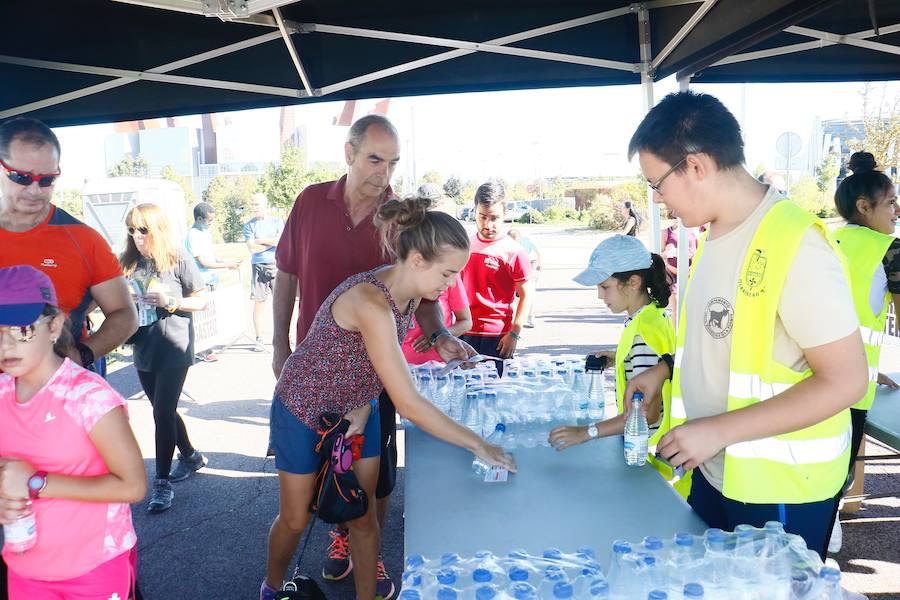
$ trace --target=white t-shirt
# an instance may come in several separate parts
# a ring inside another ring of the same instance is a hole
[[[682,395],[688,420],[726,413],[729,382],[732,322],[739,272],[751,241],[766,213],[777,201],[788,201],[770,187],[765,198],[744,223],[721,237],[706,241],[699,263],[695,262],[695,269],[687,296],[685,342],[681,364]],[[850,289],[840,261],[819,230],[812,228],[806,232],[787,277],[777,311],[773,353],[776,361],[800,373],[809,367],[802,350],[840,340],[859,328]],[[703,475],[717,490],[722,491],[724,467],[724,449],[699,466]]]

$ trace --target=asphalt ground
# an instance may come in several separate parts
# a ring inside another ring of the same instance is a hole
[[[146,600],[190,600],[202,598],[254,600],[264,573],[267,531],[277,511],[278,489],[273,460],[265,458],[268,429],[268,412],[275,381],[270,368],[271,354],[252,352],[252,345],[245,339],[220,354],[218,362],[197,364],[190,370],[180,408],[194,445],[209,457],[209,466],[186,481],[175,484],[175,506],[164,514],[149,515],[144,502],[132,506],[138,537],[140,587]],[[524,330],[519,353],[585,353],[594,348],[617,343],[623,317],[609,314],[596,298],[596,290],[582,287],[571,281],[605,233],[548,226],[523,228],[542,250],[544,267],[537,285],[536,328]],[[843,571],[845,586],[877,600],[900,599],[900,501],[895,497],[873,497],[866,501],[858,514],[844,516],[844,547],[836,557]],[[129,399],[131,420],[143,452],[148,475],[152,479],[154,471],[153,425],[151,408],[141,392],[134,369],[125,362],[110,377],[111,383]],[[383,535],[382,550],[388,572],[397,582],[403,570],[403,468],[401,431],[401,467]],[[328,542],[326,523],[316,523],[303,562],[303,571],[317,578],[329,599],[354,599],[352,577],[337,583],[321,581],[320,573]],[[865,494],[876,496],[900,491],[900,461],[867,462]],[[885,352],[883,370],[900,371],[900,352]],[[870,442],[866,453],[891,453]]]

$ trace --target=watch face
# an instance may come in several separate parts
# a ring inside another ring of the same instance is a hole
[[[38,476],[33,474],[28,480],[28,486],[30,490],[35,491],[40,490],[43,485],[43,477]]]

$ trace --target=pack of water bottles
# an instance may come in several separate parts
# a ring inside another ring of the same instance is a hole
[[[780,523],[771,521],[762,530],[743,524],[732,533],[710,528],[703,536],[681,533],[668,540],[649,536],[638,542],[614,541],[608,562],[601,566],[591,548],[583,548],[569,554],[551,547],[538,556],[515,550],[502,558],[484,550],[467,559],[451,553],[430,560],[418,554],[407,557],[400,600],[645,600],[721,600],[841,600],[840,571],[823,566],[817,554],[808,550],[801,537],[785,533]]]
[[[528,357],[504,360],[503,377],[499,375],[494,360],[479,361],[474,369],[455,369],[448,372],[444,364],[433,362],[411,367],[419,391],[450,417],[485,437],[493,433],[498,422],[506,426],[500,444],[507,449],[548,445],[549,432],[556,426],[582,424],[603,420],[607,404],[614,404],[614,385],[610,391],[610,374],[599,370],[586,370],[584,356]],[[613,398],[607,403],[607,394]]]
[[[807,548],[803,538],[784,532],[781,522],[773,521],[761,529],[746,525],[738,526],[733,533],[709,528],[701,537],[681,532],[668,541],[650,535],[637,543],[618,539],[613,545],[606,574],[612,599],[662,599],[747,600],[837,600],[841,598],[840,572],[823,566],[819,556]]]
[[[488,551],[480,551],[468,559],[452,553],[430,560],[420,555],[407,556],[400,600],[498,600],[502,599],[535,600],[542,598],[565,600],[580,598],[608,598],[609,587],[602,573],[601,565],[596,562],[593,548],[583,548],[573,553],[565,553],[555,548],[549,548],[540,556],[531,555],[524,551],[514,551],[505,556],[497,556]]]

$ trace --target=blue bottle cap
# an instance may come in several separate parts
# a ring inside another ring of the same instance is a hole
[[[456,583],[457,578],[456,574],[453,570],[449,569],[440,569],[436,574],[436,578],[439,583],[443,585],[452,585]]]
[[[477,399],[477,392],[473,391],[467,391],[466,394],[466,398],[469,399]]]
[[[632,401],[642,402],[644,400],[644,396],[643,392],[634,392],[632,399]]]
[[[460,555],[455,553],[444,553],[441,558],[441,564],[444,566],[455,564],[461,561]]]
[[[676,545],[686,547],[693,546],[694,542],[694,538],[692,534],[688,533],[677,533],[675,537],[675,541]]]
[[[454,380],[464,380],[465,378],[465,376],[461,373],[454,373],[452,376]]]
[[[597,576],[601,575],[602,571],[601,567],[597,563],[589,562],[582,567],[581,574],[587,576]]]
[[[497,423],[495,427],[495,430],[502,432],[506,432],[506,427],[504,423]]]
[[[542,369],[540,372],[541,376],[550,376],[552,373],[550,369]]]
[[[529,558],[527,551],[523,549],[516,549],[512,550],[508,553],[508,557],[513,559],[524,560]]]
[[[566,577],[566,573],[560,566],[556,565],[550,565],[545,568],[545,578],[551,580],[564,580]]]
[[[652,590],[648,595],[648,600],[667,600],[668,596],[665,591],[657,590]]]
[[[780,533],[784,532],[783,525],[780,521],[767,521],[764,526],[764,529],[768,531],[775,531]]]
[[[424,565],[426,560],[422,554],[411,554],[406,559],[406,564],[407,570],[414,570]]]
[[[831,583],[839,583],[841,578],[841,574],[839,570],[829,567],[822,567],[819,573],[819,577],[824,581]]]
[[[655,567],[656,565],[656,558],[653,556],[648,555],[642,557],[644,564],[648,567]]]
[[[474,557],[478,559],[482,559],[487,558],[492,556],[492,552],[488,550],[479,550],[475,552]]]
[[[608,593],[609,591],[609,585],[607,581],[602,579],[600,580],[596,580],[592,582],[589,591],[590,595],[595,596]]]
[[[735,527],[734,531],[735,533],[748,532],[752,532],[756,530],[753,526],[746,524],[740,524]]]
[[[573,586],[566,582],[559,582],[554,585],[553,590],[553,594],[555,598],[565,599],[573,597]]]
[[[588,558],[592,559],[596,558],[595,550],[591,547],[584,547],[576,549],[576,554],[584,558]]]
[[[415,587],[420,587],[422,584],[422,577],[420,573],[410,573],[412,574],[407,574],[404,578],[408,586]]]
[[[562,553],[560,549],[551,547],[544,550],[543,553],[543,557],[549,559],[562,559]]]
[[[534,600],[536,597],[536,590],[531,584],[520,582],[513,585],[511,589],[513,597],[517,600]]]
[[[525,569],[517,567],[513,567],[508,574],[509,579],[516,582],[527,581],[529,576],[529,572]]]
[[[475,582],[482,583],[490,582],[493,579],[492,574],[489,570],[482,568],[478,568],[473,571],[472,577]]]
[[[725,542],[727,538],[726,533],[722,529],[716,528],[707,529],[706,534],[707,539],[711,542]]]
[[[702,586],[698,583],[689,583],[684,586],[683,591],[684,597],[685,599],[692,598],[703,598],[704,594],[704,590]]]
[[[438,591],[436,596],[438,600],[457,600],[457,594],[456,590],[451,587],[441,587]]]
[[[663,543],[661,539],[657,537],[653,536],[647,536],[643,538],[643,545],[646,550],[653,551],[659,550],[663,548]]]
[[[421,600],[421,595],[419,591],[414,589],[406,589],[401,591],[400,595],[398,596],[398,600]]]
[[[482,586],[476,589],[476,600],[490,600],[496,596],[496,590],[489,586]]]
[[[751,539],[751,540],[755,537],[756,533],[755,529],[749,526],[740,526],[735,529],[735,533],[739,539],[744,540]]]
[[[616,554],[623,554],[631,552],[631,547],[630,543],[625,540],[617,540],[613,542],[613,552]]]

